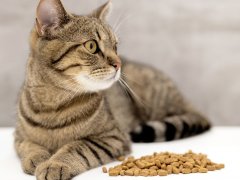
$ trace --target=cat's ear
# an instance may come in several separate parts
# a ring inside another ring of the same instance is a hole
[[[110,13],[112,8],[112,4],[111,0],[107,0],[109,1],[107,2],[95,10],[88,16],[93,17],[94,17],[105,21]]]
[[[36,29],[39,35],[42,36],[44,35],[47,30],[51,30],[55,29],[67,21],[67,17],[68,17],[67,13],[64,8],[60,0],[40,0],[39,4],[37,8],[36,15]]]

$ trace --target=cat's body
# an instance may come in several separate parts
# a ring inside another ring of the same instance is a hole
[[[130,139],[136,142],[146,142],[171,140],[194,135],[209,129],[210,125],[206,119],[192,108],[181,95],[170,79],[161,72],[153,68],[124,60],[122,65],[119,57],[116,53],[116,38],[109,27],[103,20],[110,3],[106,4],[89,16],[79,16],[67,14],[59,0],[41,0],[38,8],[37,15],[36,29],[32,31],[30,40],[31,51],[27,67],[26,79],[19,98],[18,119],[15,136],[15,146],[18,154],[21,159],[23,168],[26,173],[35,174],[38,180],[48,180],[57,179],[66,180],[89,169],[109,162],[120,156],[130,153]],[[125,75],[120,82],[113,83],[119,79],[120,71]],[[125,91],[123,84],[129,86],[132,90]],[[50,6],[54,9],[51,14],[47,13]]]

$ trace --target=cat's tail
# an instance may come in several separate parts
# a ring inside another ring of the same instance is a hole
[[[191,112],[185,114],[179,115],[170,116],[166,117],[163,121],[150,121],[143,123],[142,123],[130,133],[132,141],[135,142],[144,142],[165,141],[171,141],[171,140],[183,138],[199,134],[210,129],[211,125],[209,121],[204,117],[198,113]]]

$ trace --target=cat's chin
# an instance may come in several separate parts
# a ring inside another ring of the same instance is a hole
[[[84,75],[80,75],[76,77],[76,81],[78,82],[80,86],[82,86],[85,91],[92,92],[96,92],[110,88],[115,82],[119,80],[120,76],[120,70],[118,70],[117,73],[111,76],[107,77],[103,80],[96,80],[91,78],[91,77]]]

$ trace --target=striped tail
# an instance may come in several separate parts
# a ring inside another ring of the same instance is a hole
[[[132,141],[135,142],[144,142],[165,141],[170,141],[175,139],[179,139],[199,134],[210,129],[211,126],[208,120],[199,114],[197,113],[185,113],[187,114],[171,116],[165,118],[164,121],[147,121],[149,122],[142,123],[130,133]]]

